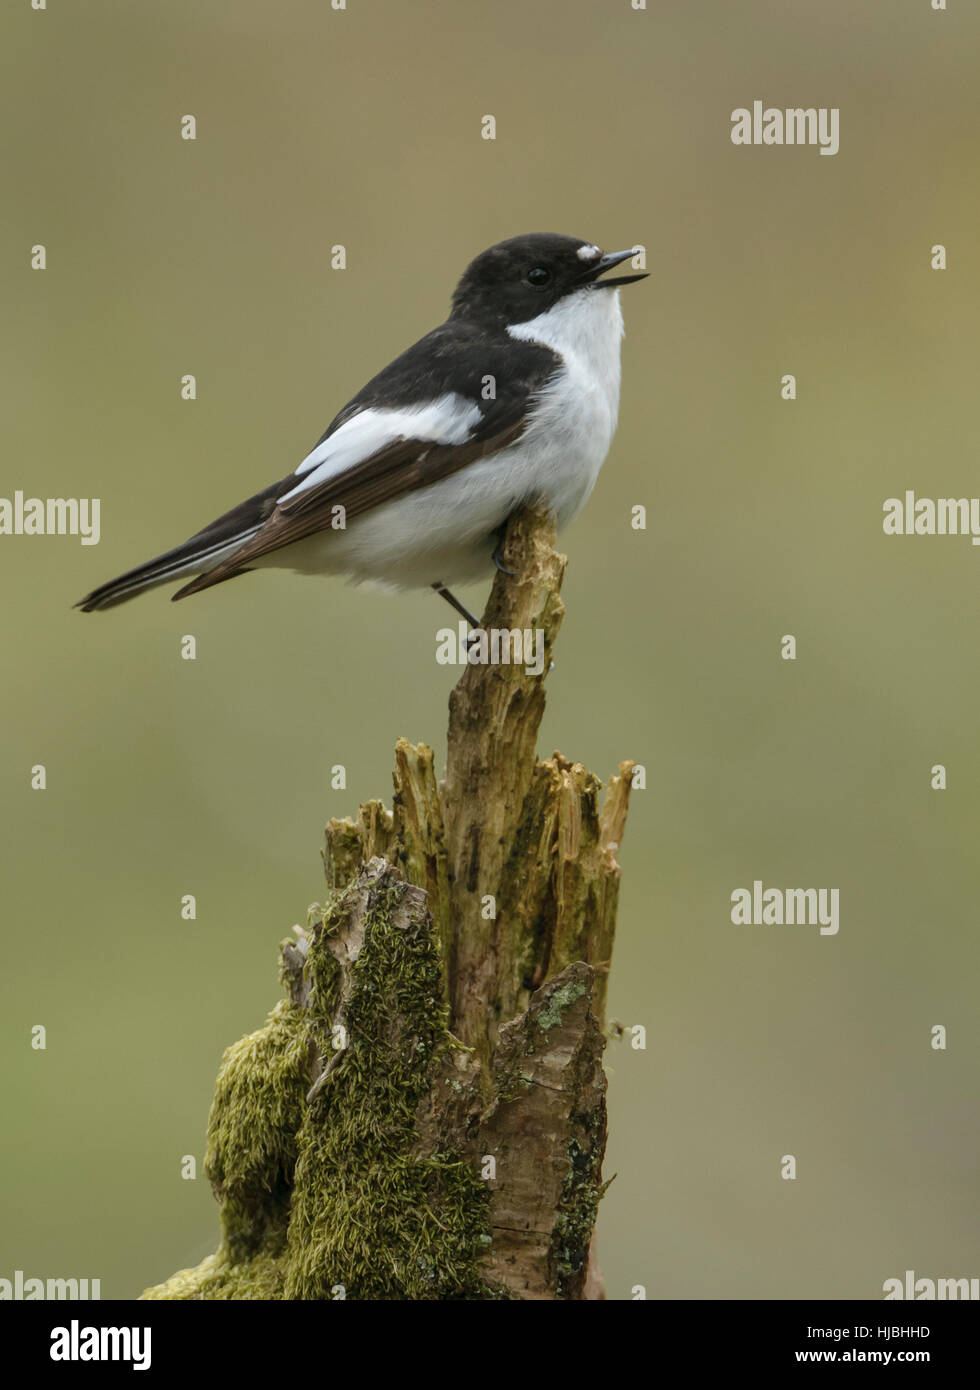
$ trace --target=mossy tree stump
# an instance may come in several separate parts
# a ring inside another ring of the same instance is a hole
[[[532,675],[520,664],[469,664],[451,695],[446,773],[437,781],[431,748],[398,740],[392,810],[369,801],[353,820],[330,820],[323,854],[330,899],[281,951],[285,997],[262,1028],[225,1052],[210,1119],[206,1168],[221,1206],[222,1241],[216,1254],[145,1293],[148,1298],[571,1299],[603,1296],[591,1249],[605,1142],[604,1010],[620,874],[615,855],[625,827],[632,763],[622,763],[600,806],[600,781],[578,764],[534,756],[550,655],[564,612],[559,593],[566,560],[554,552],[554,521],[538,509],[525,508],[508,525],[503,554],[512,575],[497,574],[482,628],[543,632],[544,674]]]

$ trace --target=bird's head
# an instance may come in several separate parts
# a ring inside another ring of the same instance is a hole
[[[636,255],[636,249],[607,253],[591,242],[556,234],[530,234],[510,238],[487,249],[470,263],[460,280],[452,300],[452,317],[516,325],[537,318],[568,296],[601,292],[646,278],[645,272],[606,278],[606,272]]]

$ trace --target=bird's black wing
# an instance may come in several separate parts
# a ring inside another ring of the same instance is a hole
[[[552,350],[451,319],[417,342],[368,383],[337,416],[304,462],[289,476],[214,522],[195,538],[212,544],[238,526],[244,531],[241,545],[173,596],[180,599],[240,573],[257,558],[317,532],[330,530],[338,505],[349,519],[445,478],[475,460],[505,448],[523,434],[533,401],[560,364]],[[408,412],[406,428],[392,437],[390,423]]]

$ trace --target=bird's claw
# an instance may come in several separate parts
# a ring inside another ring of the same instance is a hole
[[[498,571],[507,576],[511,577],[515,577],[517,572],[506,567],[503,562],[503,542],[497,544],[492,556],[493,562]]]

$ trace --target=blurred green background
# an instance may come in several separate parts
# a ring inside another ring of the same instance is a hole
[[[180,1156],[202,1153],[208,1107],[222,1048],[260,1024],[277,996],[277,942],[321,894],[321,825],[389,789],[396,736],[443,745],[452,671],[434,663],[434,629],[450,615],[427,593],[396,599],[330,582],[262,572],[172,607],[161,590],[109,614],[81,616],[70,604],[96,584],[170,546],[298,462],[338,408],[392,356],[443,318],[454,281],[473,253],[516,232],[553,231],[647,249],[651,278],[626,292],[622,423],[591,504],[567,534],[566,616],[541,741],[606,776],[627,755],[649,769],[629,814],[610,1013],[648,1030],[646,1051],[609,1045],[611,1128],[599,1237],[610,1297],[749,1298],[880,1298],[888,1277],[975,1275],[978,740],[978,552],[966,539],[883,537],[880,505],[890,495],[977,493],[978,14],[964,3],[937,14],[925,0],[657,4],[635,12],[627,0],[352,1],[339,13],[322,0],[97,0],[35,12],[23,0],[4,9],[1,38],[8,194],[0,222],[5,405],[1,494],[102,497],[102,539],[0,537],[3,720],[0,729],[3,907],[0,1275],[101,1276],[103,1296],[127,1298],[214,1249],[218,1216],[205,1179],[181,1181]],[[757,99],[774,106],[839,106],[841,152],[731,146],[730,111]],[[758,877],[768,885],[840,887],[841,931],[731,925],[729,895]],[[197,375],[198,400],[179,400],[181,374]],[[177,137],[182,114],[197,116],[197,142]],[[797,662],[779,659],[782,634],[797,635]],[[948,765],[948,791],[929,789],[935,762]],[[949,270],[930,269],[932,244],[948,246]],[[30,790],[32,764],[47,765],[48,790]],[[196,663],[178,658],[185,632],[198,638]],[[348,247],[348,270],[330,270],[332,244]],[[29,269],[29,249],[47,245],[48,270]],[[948,1051],[930,1049],[932,1025],[948,1027]],[[31,1051],[29,1029],[47,1026],[48,1050]],[[799,399],[779,398],[785,372],[797,375]],[[333,764],[347,765],[347,790],[329,789]],[[197,895],[197,921],[180,920],[184,893]],[[797,1156],[798,1180],[779,1178],[785,1153]],[[648,507],[648,530],[630,528],[633,505]],[[497,117],[496,142],[479,138],[486,113]]]

